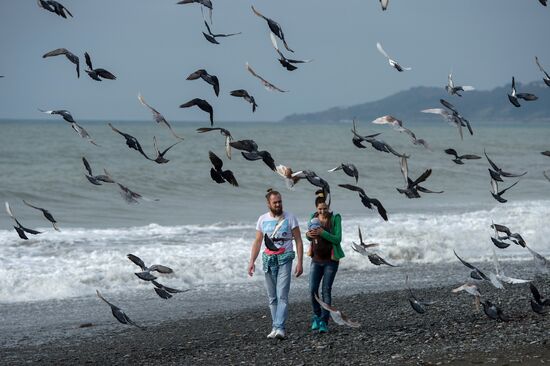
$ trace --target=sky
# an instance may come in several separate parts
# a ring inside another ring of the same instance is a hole
[[[474,85],[478,90],[487,90],[510,83],[512,76],[525,83],[540,79],[542,75],[534,61],[535,54],[550,73],[550,7],[544,7],[536,0],[390,0],[388,11],[382,12],[378,0],[321,1],[317,0],[212,0],[214,6],[212,32],[217,33],[243,32],[237,36],[219,39],[220,45],[209,44],[200,32],[205,31],[199,4],[177,5],[175,0],[60,0],[75,17],[65,19],[38,7],[35,0],[0,0],[0,76],[0,119],[52,119],[36,109],[69,109],[76,120],[118,121],[123,120],[149,120],[151,115],[137,100],[138,92],[170,121],[207,121],[208,115],[197,108],[180,109],[179,105],[193,98],[205,99],[214,107],[214,121],[277,121],[290,114],[321,111],[336,106],[348,106],[377,100],[415,86],[444,86],[451,69],[456,85]],[[290,73],[281,67],[270,41],[267,23],[252,13],[250,5],[281,25],[288,44],[296,52],[292,55],[280,46],[288,58],[315,60]],[[78,55],[84,66],[84,51],[90,53],[95,67],[105,68],[118,76],[116,81],[95,82],[82,71],[78,80],[74,66],[63,56],[42,59],[44,53],[62,47]],[[185,78],[200,67],[219,77],[220,96],[216,97],[211,86],[200,80],[189,81]],[[392,58],[414,70],[401,73],[391,68],[375,47],[378,40]],[[256,72],[288,93],[269,92],[245,68],[245,62],[249,62]],[[228,94],[233,89],[247,89],[259,106],[254,114],[249,103]]]

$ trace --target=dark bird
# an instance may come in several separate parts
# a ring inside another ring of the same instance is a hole
[[[540,63],[538,59],[539,58],[535,56],[535,59],[536,63],[540,70],[545,76],[543,77],[543,81],[544,81],[546,85],[550,87],[550,76],[543,68]]]
[[[183,140],[183,137],[181,137],[174,132],[171,126],[161,113],[159,112],[154,108],[147,104],[141,95],[142,94],[138,94],[138,98],[141,104],[147,107],[152,113],[154,121],[160,124],[165,126],[169,129],[173,136],[177,138],[178,139]]]
[[[66,49],[64,48],[58,48],[47,53],[42,56],[44,58],[56,56],[61,55],[65,55],[67,59],[71,62],[76,65],[77,77],[79,78],[80,74],[79,65],[79,58],[75,55]]]
[[[532,310],[537,313],[541,315],[546,314],[550,312],[550,298],[544,298],[540,293],[536,286],[532,283],[530,283],[530,290],[534,298],[530,300]]]
[[[14,220],[17,225],[18,226],[13,226],[16,231],[21,239],[28,240],[28,238],[25,233],[28,233],[34,235],[41,234],[42,232],[27,228],[21,225],[21,223],[16,219],[11,210],[10,206],[8,202],[5,202],[5,204],[6,210],[9,216]]]
[[[219,94],[219,81],[216,75],[210,75],[207,71],[203,69],[199,69],[191,74],[187,77],[187,80],[195,80],[199,78],[200,78],[209,84],[213,86],[216,96],[220,95]]]
[[[484,153],[492,169],[488,169],[491,177],[493,180],[501,182],[503,181],[501,177],[511,178],[516,177],[520,177],[526,174],[527,172],[528,171],[518,174],[520,173],[512,173],[506,172],[504,171],[500,168],[490,159],[486,153],[485,149]]]
[[[274,160],[269,152],[264,150],[259,151],[256,143],[252,140],[239,140],[230,142],[230,146],[241,151],[242,156],[247,160],[252,161],[259,160],[261,159],[271,170],[276,171]]]
[[[75,122],[74,122],[72,123],[71,124],[71,128],[82,138],[86,139],[92,144],[96,146],[99,146],[92,138],[88,132],[81,126],[79,125]]]
[[[96,290],[97,296],[111,307],[111,310],[113,315],[120,323],[132,325],[142,330],[145,330],[145,328],[138,325],[134,322],[125,314],[123,310],[108,301],[102,296],[98,290]]]
[[[452,161],[456,163],[457,164],[462,165],[465,163],[461,160],[468,160],[481,159],[481,157],[476,155],[470,154],[461,155],[459,156],[455,149],[449,148],[445,150],[445,154],[446,153],[455,157]]]
[[[351,177],[355,178],[356,184],[358,181],[358,171],[355,165],[351,163],[341,163],[340,165],[332,169],[328,170],[328,172],[332,172],[340,170],[343,170],[345,174]]]
[[[483,302],[482,303],[483,309],[485,314],[490,318],[494,320],[500,320],[506,322],[510,320],[497,305],[488,300],[487,300]]]
[[[60,231],[58,227],[57,226],[57,222],[54,218],[52,214],[47,210],[43,208],[38,207],[31,204],[24,200],[23,199],[23,203],[28,206],[37,210],[41,211],[46,219],[51,222],[53,227],[56,231]]]
[[[264,233],[264,244],[266,248],[272,251],[278,251],[280,248],[277,247],[274,243],[273,239],[269,237],[267,233]]]
[[[526,101],[533,101],[538,99],[539,98],[535,95],[530,93],[517,93],[515,85],[515,79],[513,76],[512,81],[512,89],[511,94],[508,94],[508,98],[511,103],[516,107],[520,107],[521,106],[518,100],[518,99],[522,99]]]
[[[145,154],[138,140],[134,137],[121,131],[116,128],[110,123],[107,124],[112,128],[112,130],[121,135],[125,138],[127,146],[132,149],[136,150],[137,151],[141,154],[148,160],[153,160]]]
[[[271,19],[266,17],[260,13],[252,6],[252,11],[253,9],[254,14],[262,18],[267,22],[268,26],[272,33],[276,35],[283,43],[286,49],[291,52],[295,52],[287,45],[281,26],[278,23]]]
[[[247,61],[246,65],[246,69],[254,76],[259,79],[266,89],[266,90],[271,91],[288,92],[285,90],[283,90],[277,87],[256,73],[250,66]]]
[[[290,59],[284,56],[283,54],[279,49],[275,35],[271,32],[270,31],[270,36],[272,43],[272,44],[276,51],[279,55],[280,56],[279,61],[282,66],[289,71],[293,71],[297,69],[297,68],[298,67],[293,64],[308,63],[312,61],[313,60],[307,59],[309,60],[302,60]]]
[[[183,0],[176,3],[179,4],[188,4],[197,3],[209,9],[213,9],[213,6],[211,0]]]
[[[410,295],[409,298],[409,302],[411,306],[416,312],[420,314],[424,314],[426,311],[426,306],[429,306],[435,304],[435,302],[426,301],[418,299],[418,298],[413,292],[408,283],[408,275],[406,275],[406,286],[409,291]]]
[[[233,139],[231,134],[230,131],[224,128],[216,127],[217,128],[209,127],[203,127],[196,130],[199,133],[204,133],[212,131],[219,130],[220,134],[224,136],[225,136],[225,149],[226,155],[230,160],[231,158],[231,146],[230,144]]]
[[[68,14],[70,17],[74,17],[73,16],[67,8],[60,3],[56,1],[52,0],[38,0],[37,2],[39,7],[56,14],[66,19]]]
[[[498,184],[498,183],[495,179],[491,178],[491,186],[492,190],[491,192],[492,196],[499,202],[504,203],[508,201],[501,196],[508,190],[513,187],[518,183],[519,183],[519,180],[514,183],[510,186],[504,189],[499,191]]]
[[[69,123],[75,123],[75,121],[71,114],[68,110],[46,110],[38,109],[40,112],[53,115],[60,115],[63,119]]]
[[[495,230],[495,235],[496,239],[501,240],[510,240],[515,244],[525,248],[526,247],[526,243],[522,236],[518,233],[512,233],[510,229],[504,225],[492,223],[492,224],[493,225],[489,226]],[[506,236],[500,236],[498,232],[506,234],[504,235]],[[506,243],[506,247],[510,245]]]
[[[475,88],[471,86],[455,86],[453,81],[452,78],[452,73],[449,73],[448,78],[448,83],[445,87],[446,91],[451,95],[459,95],[457,96],[461,97],[463,96],[458,92],[465,91],[470,91],[475,90]]]
[[[461,263],[471,270],[470,277],[477,280],[484,280],[491,283],[495,287],[499,289],[503,289],[504,287],[503,285],[494,273],[490,272],[488,276],[478,268],[459,257],[455,251],[453,250],[454,253]]]
[[[356,131],[355,127],[355,123],[354,121],[352,132],[354,135],[353,141],[354,145],[360,148],[366,148],[362,143],[364,141],[370,143],[372,147],[379,151],[387,153],[391,153],[398,157],[404,157],[408,158],[408,156],[404,154],[400,154],[389,145],[382,140],[377,140],[375,137],[379,135],[379,133],[371,135],[363,136],[359,135]]]
[[[385,124],[392,125],[394,129],[399,132],[403,132],[407,134],[415,145],[423,145],[427,149],[431,151],[430,147],[426,140],[420,138],[416,138],[416,136],[413,131],[403,126],[403,122],[400,120],[390,115],[386,115],[376,119],[371,122],[377,124]]]
[[[232,186],[238,187],[238,183],[231,170],[222,170],[223,164],[222,160],[214,153],[211,151],[209,151],[209,158],[213,166],[210,171],[211,178],[216,182],[220,184],[220,183],[229,182]]]
[[[142,272],[135,273],[136,276],[141,279],[147,281],[152,281],[156,279],[156,277],[150,273],[156,271],[163,274],[168,274],[173,273],[172,269],[164,265],[154,264],[149,267],[147,267],[142,259],[132,254],[127,254],[127,258],[142,269]]]
[[[372,134],[373,135],[362,136],[357,133],[356,126],[356,122],[355,117],[352,122],[352,128],[351,132],[353,133],[352,143],[358,148],[359,148],[363,149],[368,147],[367,146],[362,144],[362,142],[380,135],[380,133]]]
[[[213,123],[213,109],[211,105],[205,100],[199,98],[195,98],[179,106],[181,108],[186,108],[196,106],[198,107],[205,112],[209,113],[210,122],[212,127]]]
[[[397,62],[389,57],[389,56],[386,52],[382,47],[382,46],[378,41],[376,45],[378,50],[378,51],[388,59],[389,65],[396,69],[396,70],[400,72],[413,70],[409,67],[404,67],[402,66]]]
[[[323,191],[324,197],[328,197],[327,204],[330,205],[330,199],[331,201],[330,192],[330,187],[327,181],[317,175],[314,171],[308,170],[302,170],[294,173],[290,176],[294,179],[305,179],[311,184],[322,189]]]
[[[368,257],[369,261],[373,264],[378,266],[384,264],[393,267],[397,267],[391,264],[386,261],[376,253],[369,249],[380,245],[377,243],[371,243],[367,244],[363,242],[362,234],[359,226],[358,225],[359,244],[352,242],[352,249],[362,255]]]
[[[81,157],[86,170],[89,173],[84,175],[88,180],[91,183],[95,185],[102,185],[101,181],[102,182],[107,183],[115,183],[115,182],[111,177],[109,173],[104,169],[104,175],[96,175],[98,176],[93,175],[91,167],[89,163],[85,157]]]
[[[174,146],[180,143],[182,141],[181,140],[171,145],[163,151],[162,152],[158,149],[156,137],[155,135],[153,138],[155,153],[156,151],[156,158],[152,161],[154,161],[159,164],[161,164],[169,162],[170,161],[163,156]]]
[[[216,38],[221,37],[230,37],[232,36],[241,34],[241,32],[225,34],[216,34],[212,33],[210,27],[206,21],[205,19],[204,23],[207,29],[208,34],[203,32],[202,33],[207,40],[211,43],[215,44],[219,44],[219,43],[216,39]]]
[[[120,189],[119,193],[125,201],[129,204],[136,204],[140,202],[136,199],[142,199],[148,201],[159,201],[159,199],[152,199],[145,197],[142,195],[129,189],[129,188],[117,182],[116,183],[117,185]]]
[[[421,186],[419,184],[425,181],[431,175],[432,171],[430,168],[425,171],[414,181],[408,177],[408,166],[407,159],[402,156],[400,165],[402,174],[405,180],[405,184],[406,184],[404,189],[396,188],[399,193],[405,194],[407,198],[420,198],[419,192],[428,193],[435,193],[439,194],[445,191],[432,191]]]
[[[234,90],[230,92],[230,95],[237,97],[241,97],[246,101],[252,104],[252,111],[255,112],[255,111],[258,106],[255,101],[254,97],[249,94],[246,90],[242,89],[237,89],[239,90]]]
[[[542,4],[540,5],[547,6],[547,0],[540,0],[538,1]]]
[[[548,150],[541,152],[542,155],[546,155],[544,156],[550,157],[550,151]]]
[[[379,214],[385,221],[388,221],[387,213],[381,202],[377,199],[368,197],[365,191],[360,187],[348,184],[339,184],[340,187],[353,191],[358,192],[361,201],[364,206],[370,209],[374,209],[373,205],[376,207]]]
[[[101,81],[103,80],[100,78],[106,79],[113,80],[117,79],[115,78],[117,77],[110,72],[102,68],[97,68],[95,69],[93,68],[90,56],[86,51],[85,54],[85,58],[86,64],[88,68],[85,71],[90,77],[91,78],[97,81]]]
[[[154,280],[151,281],[154,286],[155,286],[154,289],[158,296],[164,299],[168,299],[172,297],[172,294],[179,293],[181,293],[189,291],[189,289],[185,290],[180,290],[168,287],[163,285],[159,283]]]

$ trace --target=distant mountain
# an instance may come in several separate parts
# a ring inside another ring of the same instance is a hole
[[[507,96],[511,89],[511,83],[502,87],[498,87],[490,91],[477,91],[463,92],[463,97],[453,96],[448,95],[443,87],[415,87],[374,102],[369,102],[348,107],[334,107],[324,111],[304,114],[294,114],[283,118],[283,122],[332,122],[346,120],[350,120],[355,117],[361,120],[371,120],[384,115],[390,115],[403,120],[425,120],[438,118],[437,116],[420,112],[421,110],[431,108],[443,108],[438,100],[442,98],[452,103],[464,117],[470,120],[496,121],[503,120],[530,121],[550,121],[550,87],[546,86],[543,81],[537,81],[526,84],[516,84],[516,90],[520,93],[532,93],[538,96],[539,100],[527,102],[520,99],[521,108],[516,108],[510,103]]]

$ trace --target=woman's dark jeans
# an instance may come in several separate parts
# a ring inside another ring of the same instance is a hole
[[[311,301],[314,314],[321,318],[323,321],[327,322],[330,316],[330,312],[322,308],[316,300],[314,296],[318,293],[322,281],[322,293],[320,297],[322,301],[330,305],[331,305],[331,292],[333,283],[338,270],[339,262],[332,261],[321,263],[312,261],[310,267],[309,280]]]

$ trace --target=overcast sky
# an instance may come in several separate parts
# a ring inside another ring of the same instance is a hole
[[[536,0],[391,0],[387,11],[382,13],[378,0],[323,1],[319,0],[212,0],[214,7],[212,31],[216,33],[243,32],[238,36],[219,39],[220,45],[208,43],[201,33],[204,28],[199,4],[176,5],[177,0],[60,0],[72,13],[75,18],[63,19],[38,7],[35,0],[0,0],[0,75],[6,75],[0,81],[0,118],[44,119],[50,117],[37,112],[37,108],[69,109],[77,120],[149,120],[150,114],[137,100],[138,91],[170,121],[207,121],[207,114],[197,109],[179,109],[179,105],[195,97],[205,99],[213,105],[215,121],[275,121],[293,113],[313,112],[336,106],[346,106],[377,100],[413,86],[444,86],[451,68],[456,83],[486,90],[511,82],[512,74],[522,83],[542,78],[534,60],[535,54],[550,73],[550,8],[545,8]],[[280,66],[270,42],[267,24],[251,12],[252,3],[261,12],[279,23],[294,54],[282,50],[290,58],[315,60],[290,73]],[[73,65],[62,56],[43,59],[42,54],[62,46],[79,55],[83,66],[85,50],[91,54],[94,66],[108,69],[118,77],[116,81],[95,82],[82,71],[78,80]],[[186,81],[187,75],[201,67],[220,78],[220,97],[215,97],[212,87],[200,80]],[[246,60],[262,76],[289,93],[269,92],[244,69]],[[411,72],[397,73],[376,49],[376,41],[381,42],[390,56],[402,64],[413,68]],[[256,98],[259,107],[253,115],[250,105],[241,99],[229,96],[229,90],[245,88]]]

